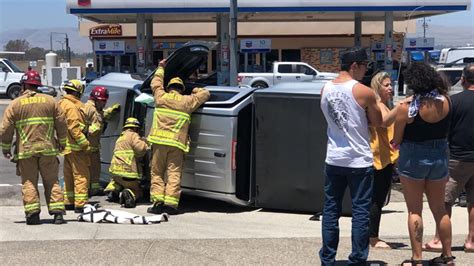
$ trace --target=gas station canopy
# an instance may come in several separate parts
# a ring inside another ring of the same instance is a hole
[[[360,14],[362,21],[383,21],[387,12],[393,12],[393,20],[404,20],[468,10],[470,9],[470,0],[373,0],[357,1],[325,0],[318,1],[312,0],[238,0],[238,20],[248,22],[321,21],[353,21],[355,12]],[[230,0],[135,0],[131,1],[123,0],[67,0],[67,12],[98,23],[136,23],[137,14],[145,14],[155,22],[216,22],[216,13],[229,13]]]

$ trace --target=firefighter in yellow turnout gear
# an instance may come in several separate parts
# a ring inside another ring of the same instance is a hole
[[[63,217],[64,211],[63,193],[58,181],[59,162],[56,156],[60,153],[58,148],[63,148],[66,143],[66,126],[64,116],[53,97],[37,92],[37,87],[41,85],[41,79],[37,71],[28,71],[22,78],[23,91],[21,95],[10,103],[4,114],[0,139],[0,143],[5,158],[11,159],[11,152],[13,137],[16,131],[16,146],[14,159],[17,163],[17,169],[22,179],[22,188],[23,200],[26,217],[26,224],[31,225],[40,223],[39,214],[41,210],[38,187],[38,174],[41,173],[45,196],[48,207],[49,213],[54,216],[54,224],[60,224],[64,223]]]
[[[155,108],[152,127],[148,139],[152,146],[151,179],[151,185],[150,194],[153,206],[148,209],[148,212],[158,214],[165,212],[169,214],[177,214],[181,190],[181,178],[184,155],[189,151],[190,143],[188,132],[190,121],[190,114],[196,110],[199,106],[209,99],[210,95],[209,91],[202,88],[194,88],[191,95],[183,95],[185,87],[183,82],[178,76],[170,80],[165,91],[164,86],[164,68],[166,64],[166,60],[162,60],[151,82],[151,86],[155,101]],[[167,179],[165,183],[165,171],[167,175]]]
[[[142,192],[140,186],[140,181],[141,171],[137,162],[138,158],[142,157],[146,154],[147,146],[146,140],[139,135],[140,123],[136,118],[128,118],[123,127],[123,131],[116,142],[114,152],[109,170],[113,179],[106,188],[104,192],[108,192],[108,198],[112,201],[115,199],[120,197],[120,203],[127,208],[134,208],[136,205],[136,201],[142,197]]]
[[[90,97],[88,101],[84,105],[84,110],[89,127],[88,138],[91,147],[91,151],[89,155],[90,159],[90,165],[89,169],[90,179],[89,195],[92,196],[102,194],[102,189],[100,186],[99,182],[101,166],[100,157],[100,138],[103,131],[105,122],[111,118],[113,114],[120,110],[120,104],[115,104],[108,108],[104,109],[105,106],[109,97],[108,91],[105,87],[97,86],[91,90]]]
[[[90,161],[89,154],[91,148],[90,143],[87,138],[88,128],[84,111],[84,104],[79,100],[84,90],[84,85],[78,80],[70,80],[64,87],[67,93],[59,102],[59,104],[65,115],[67,124],[67,140],[66,147],[64,151],[64,201],[66,210],[75,210],[76,213],[81,213],[84,205],[88,202],[89,172]]]

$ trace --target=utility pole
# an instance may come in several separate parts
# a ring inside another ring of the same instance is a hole
[[[66,53],[67,58],[67,62],[71,62],[71,56],[70,52],[69,41],[67,33],[51,32],[50,33],[50,49],[51,53],[53,50],[53,37],[52,39],[53,34],[61,34],[65,35]]]
[[[237,86],[237,75],[238,75],[237,71],[238,67],[237,38],[237,33],[238,13],[237,0],[231,0],[230,3],[230,72],[230,86]]]

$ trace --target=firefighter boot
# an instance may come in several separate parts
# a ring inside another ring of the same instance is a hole
[[[107,201],[112,202],[118,202],[119,200],[119,192],[115,191],[111,191],[107,192]]]
[[[74,212],[77,213],[82,213],[83,211],[83,207],[75,207]]]
[[[64,224],[65,222],[65,220],[63,218],[63,214],[59,213],[55,214],[54,215],[54,224]]]
[[[158,214],[162,214],[163,212],[163,203],[159,202],[155,202],[153,206],[148,208],[147,211],[149,213]]]
[[[26,224],[29,225],[38,225],[40,224],[40,220],[39,213],[30,213],[32,214],[27,214],[26,217]]]
[[[167,213],[169,215],[175,215],[180,214],[179,210],[176,208],[171,206],[165,205],[164,205],[163,209],[163,213]]]
[[[135,208],[136,206],[135,198],[134,197],[132,193],[129,189],[124,189],[126,190],[123,190],[120,196],[120,204],[124,206],[126,208]]]

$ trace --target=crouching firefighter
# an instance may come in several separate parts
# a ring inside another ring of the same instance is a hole
[[[139,135],[141,126],[139,121],[135,118],[130,117],[126,120],[120,137],[117,139],[109,171],[112,175],[112,179],[105,190],[110,201],[115,201],[119,198],[122,205],[126,208],[134,208],[136,205],[136,201],[142,197],[142,191],[140,187],[140,177],[141,171],[137,162],[137,159],[144,156],[147,150],[147,145],[146,140]]]
[[[155,101],[155,108],[152,128],[148,137],[148,141],[152,144],[151,183],[150,195],[153,203],[152,207],[148,208],[148,212],[158,214],[165,212],[171,215],[177,214],[181,191],[181,178],[184,155],[189,151],[190,143],[188,132],[190,121],[190,114],[194,111],[202,104],[210,98],[210,92],[202,88],[193,88],[191,95],[183,95],[185,88],[183,81],[178,77],[173,78],[168,82],[166,92],[164,88],[164,68],[166,64],[166,60],[161,60],[151,82],[151,86]],[[167,175],[167,180],[165,184],[165,171]]]
[[[38,174],[41,173],[45,196],[48,207],[49,213],[54,216],[54,224],[64,224],[63,215],[65,211],[62,191],[58,181],[59,162],[57,156],[66,143],[66,125],[64,115],[52,96],[39,93],[37,89],[41,84],[40,75],[35,71],[28,71],[23,76],[21,80],[23,88],[22,94],[10,103],[4,112],[0,141],[4,157],[8,159],[12,157],[11,151],[13,136],[16,132],[16,148],[14,161],[17,161],[17,169],[22,179],[22,190],[23,200],[26,217],[26,225],[40,224],[40,203],[38,187]]]
[[[65,115],[67,124],[67,140],[66,147],[64,151],[64,199],[66,210],[73,210],[77,213],[82,213],[83,206],[88,202],[89,172],[90,160],[89,156],[90,148],[90,143],[87,138],[88,128],[84,111],[84,104],[79,100],[84,91],[84,85],[78,80],[70,80],[64,87],[67,94],[58,102]]]
[[[105,126],[105,122],[111,118],[113,114],[120,110],[120,104],[117,103],[108,108],[104,109],[105,106],[109,97],[108,91],[105,87],[97,86],[92,89],[90,95],[89,99],[84,105],[84,110],[89,126],[88,138],[91,148],[91,152],[89,153],[90,161],[90,165],[89,169],[90,179],[89,196],[101,195],[103,192],[99,182],[101,165],[100,158],[100,138]]]

